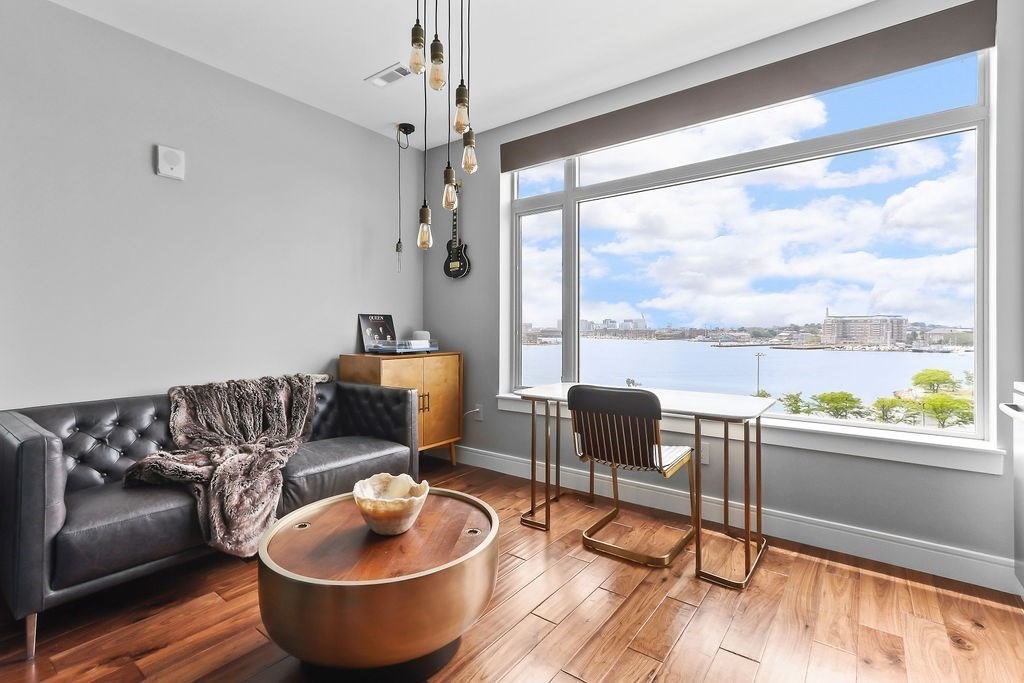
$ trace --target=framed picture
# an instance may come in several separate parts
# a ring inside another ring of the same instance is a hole
[[[392,316],[388,314],[359,314],[358,319],[364,348],[364,352],[369,352],[382,342],[397,340]]]

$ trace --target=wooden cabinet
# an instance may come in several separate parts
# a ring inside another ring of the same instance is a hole
[[[447,445],[452,465],[456,462],[454,444],[462,438],[462,354],[458,352],[435,352],[431,353],[397,355],[347,354],[339,356],[338,373],[339,380],[416,389],[419,394],[418,434],[420,450]]]

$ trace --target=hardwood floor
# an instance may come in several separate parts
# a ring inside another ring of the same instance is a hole
[[[499,576],[493,598],[481,619],[466,633],[454,658],[431,681],[786,681],[1024,682],[1024,609],[1018,597],[891,566],[781,541],[773,541],[748,590],[739,593],[695,579],[693,550],[683,552],[668,569],[650,569],[592,553],[580,545],[580,533],[608,507],[605,499],[592,508],[579,495],[568,493],[554,506],[550,533],[524,528],[516,518],[528,506],[529,482],[505,475],[424,457],[424,475],[433,485],[464,491],[485,499],[501,517]],[[0,615],[0,681],[302,681],[303,668],[268,638],[260,621],[256,588],[256,563],[220,555],[206,558],[40,614],[38,658],[32,663],[22,661],[23,625]],[[602,533],[628,543],[667,545],[686,518],[630,506]],[[710,571],[734,562],[733,544],[713,532],[706,532]]]

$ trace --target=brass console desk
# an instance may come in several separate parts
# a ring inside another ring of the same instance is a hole
[[[696,576],[730,588],[742,589],[746,587],[767,546],[762,529],[761,416],[775,403],[776,399],[726,394],[672,390],[650,389],[661,401],[663,416],[693,417],[694,424],[695,491],[689,493],[697,497],[697,518],[692,521],[695,529]],[[567,393],[573,383],[554,383],[516,390],[516,394],[531,403],[531,507],[521,515],[521,524],[545,531],[550,529],[550,504],[560,498],[560,458],[561,406],[567,402]],[[711,421],[723,423],[723,527],[728,536],[745,544],[744,576],[739,580],[704,571],[701,538],[702,516],[702,498],[700,457],[702,450],[702,423]],[[744,496],[743,528],[733,528],[729,522],[729,459],[730,453],[729,430],[731,424],[741,425],[743,430]],[[542,402],[544,418],[544,501],[538,505],[536,493],[537,483],[537,420]],[[552,411],[555,419],[554,466],[555,471],[554,496],[551,496],[551,425]],[[751,451],[754,455],[754,496],[751,489]],[[536,517],[541,508],[545,511],[543,523]],[[756,527],[751,524],[752,498]],[[752,422],[754,435],[751,440]]]

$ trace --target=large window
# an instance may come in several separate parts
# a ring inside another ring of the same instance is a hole
[[[982,203],[986,110],[984,57],[972,54],[833,91],[519,172],[514,210],[518,245],[515,385],[525,386],[562,380],[746,394],[765,393],[778,398],[777,413],[816,421],[839,421],[901,429],[978,435],[984,341],[979,329],[985,302],[980,276],[984,233]]]

